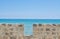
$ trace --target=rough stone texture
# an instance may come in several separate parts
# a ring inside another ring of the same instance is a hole
[[[24,36],[24,25],[22,24],[0,24],[0,39],[60,39],[60,24],[33,24],[33,34],[32,35]]]
[[[42,24],[40,27],[39,24],[35,24],[36,26],[33,25],[33,35],[34,39],[60,39],[60,28],[59,24]]]
[[[0,39],[24,39],[24,25],[22,24],[0,24]]]

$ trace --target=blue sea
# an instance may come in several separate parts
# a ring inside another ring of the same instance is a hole
[[[8,23],[13,24],[11,23],[15,24],[16,23],[20,24],[24,24],[24,35],[32,35],[33,34],[33,30],[32,27],[33,29],[32,25],[35,24],[40,24],[38,23],[43,24],[60,24],[60,19],[0,19],[0,23]]]

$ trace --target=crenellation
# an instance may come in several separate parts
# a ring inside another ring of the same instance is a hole
[[[22,24],[0,24],[0,39],[60,39],[60,24],[33,24],[33,34],[31,35],[24,36],[24,25]]]

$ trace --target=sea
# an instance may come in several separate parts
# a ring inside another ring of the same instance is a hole
[[[33,26],[31,25],[36,24],[60,24],[60,19],[0,19],[0,23],[4,23],[13,24],[24,24],[24,35],[32,35],[33,33]]]

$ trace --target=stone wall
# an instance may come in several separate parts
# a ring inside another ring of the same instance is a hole
[[[22,24],[0,24],[0,39],[24,39],[24,25]]]
[[[60,39],[60,24],[33,24],[33,38],[36,39]]]
[[[32,35],[24,36],[24,24],[0,24],[0,39],[60,39],[60,24],[33,24],[33,34]]]

